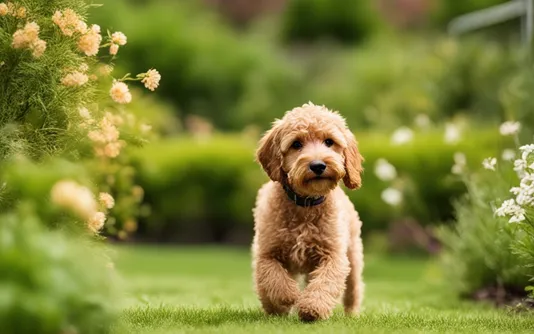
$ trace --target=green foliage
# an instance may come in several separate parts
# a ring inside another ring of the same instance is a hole
[[[249,138],[220,137],[204,142],[184,137],[176,139],[155,143],[140,151],[136,156],[140,185],[145,189],[145,200],[151,207],[151,213],[146,219],[140,233],[150,237],[166,239],[180,234],[191,236],[191,232],[198,232],[197,236],[219,241],[227,238],[230,231],[237,226],[250,223],[252,209],[257,189],[265,179],[259,167],[255,164],[253,156],[254,144]]]
[[[197,3],[189,1],[172,2],[166,1],[153,1],[141,3],[134,3],[124,0],[107,1],[102,9],[94,13],[99,22],[106,22],[113,27],[118,27],[135,43],[129,44],[120,53],[121,63],[134,72],[155,66],[164,76],[159,92],[161,96],[171,101],[182,111],[182,115],[195,114],[209,118],[217,126],[228,129],[242,128],[251,118],[242,113],[243,109],[258,115],[271,108],[285,110],[302,101],[296,99],[294,92],[300,83],[299,72],[280,55],[280,50],[272,48],[252,36],[243,36],[232,30],[217,19],[215,15],[200,9]]]
[[[72,129],[67,130],[70,123],[80,123],[77,111],[80,106],[92,101],[95,92],[93,85],[87,84],[80,88],[65,87],[60,80],[64,77],[66,68],[78,68],[88,60],[76,51],[75,39],[64,38],[51,19],[56,9],[75,8],[82,18],[87,14],[86,0],[59,0],[51,2],[47,0],[23,0],[15,3],[26,8],[28,20],[14,17],[10,15],[0,17],[0,141],[3,145],[0,151],[0,160],[22,150],[34,158],[55,154],[64,150],[77,140],[78,133]],[[47,42],[47,49],[41,57],[35,59],[28,48],[18,49],[12,48],[12,35],[27,23],[34,21],[40,26],[39,37]]]
[[[327,38],[347,43],[351,43],[360,42],[368,38],[375,32],[381,23],[379,14],[373,10],[373,5],[371,1],[318,0],[290,0],[283,15],[282,32],[284,39],[291,41],[314,41],[323,38]]]
[[[513,75],[525,70],[520,56],[492,42],[475,40],[459,41],[447,38],[437,38],[431,41],[418,38],[400,38],[395,40],[387,39],[376,39],[363,47],[341,54],[336,61],[325,67],[316,78],[310,80],[306,96],[316,103],[324,104],[333,109],[340,110],[347,118],[349,124],[357,129],[365,127],[393,129],[401,125],[411,125],[418,114],[426,114],[435,122],[442,122],[459,115],[467,115],[478,120],[489,123],[502,120],[505,109],[508,117],[515,117],[517,105],[513,109],[504,104],[500,91],[511,90]],[[528,95],[516,95],[510,101],[526,101]]]
[[[151,206],[151,214],[142,220],[140,236],[155,238],[202,238],[210,240],[228,240],[235,231],[250,231],[252,220],[251,212],[258,189],[267,179],[260,167],[254,162],[255,138],[232,136],[216,136],[204,141],[183,137],[151,144],[134,156],[134,165],[138,171],[138,182],[145,190],[145,202]],[[448,145],[443,142],[443,133],[437,132],[416,134],[412,143],[399,147],[388,144],[389,138],[373,133],[357,133],[362,153],[366,160],[364,165],[363,186],[361,190],[348,192],[363,219],[365,231],[386,228],[391,220],[404,217],[413,217],[423,224],[435,223],[445,219],[450,219],[452,214],[451,199],[460,195],[464,189],[460,181],[450,174],[454,152],[461,151],[470,156],[469,165],[478,166],[486,155],[495,155],[501,143],[500,137],[495,135],[496,131],[466,134],[465,140],[457,145]],[[400,176],[396,184],[405,194],[405,203],[399,207],[393,208],[380,199],[382,191],[391,185],[378,179],[373,172],[375,161],[380,158],[387,158],[397,169]]]
[[[117,294],[117,279],[111,269],[106,268],[106,255],[94,245],[89,244],[86,239],[81,239],[72,234],[66,235],[59,232],[51,232],[43,228],[40,219],[32,212],[31,208],[25,208],[20,212],[0,215],[0,272],[0,322],[4,333],[48,333],[52,334],[73,332],[80,333],[106,333],[116,314],[114,307]]]
[[[456,222],[454,226],[443,228],[440,232],[440,238],[444,246],[442,257],[445,272],[451,285],[460,294],[469,295],[480,289],[490,287],[501,287],[519,294],[529,283],[529,279],[534,276],[534,267],[531,266],[532,258],[518,256],[517,247],[525,240],[529,239],[522,230],[502,219],[495,216],[493,211],[502,201],[510,196],[509,188],[517,178],[514,173],[505,173],[502,177],[492,172],[485,171],[471,177],[467,182],[468,191],[466,196],[455,204]],[[511,165],[507,167],[511,172]]]

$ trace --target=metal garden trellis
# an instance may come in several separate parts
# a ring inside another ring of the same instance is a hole
[[[521,18],[521,33],[523,43],[530,48],[532,41],[534,25],[534,0],[512,0],[508,2],[488,8],[462,15],[452,20],[448,26],[448,32],[453,35],[457,35],[487,27],[516,18]]]

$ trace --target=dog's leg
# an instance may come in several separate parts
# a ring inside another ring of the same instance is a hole
[[[318,319],[327,319],[330,315],[345,287],[345,280],[350,270],[349,266],[349,262],[345,253],[339,253],[324,257],[317,268],[309,274],[309,283],[302,293],[296,305],[300,319],[303,321],[314,321]]]
[[[361,238],[359,235],[352,236],[351,244],[349,247],[348,256],[350,264],[350,272],[346,280],[346,288],[343,301],[346,315],[354,315],[359,313],[364,294],[364,284],[362,275],[364,263],[363,260],[363,246]]]
[[[282,315],[289,313],[291,308],[298,298],[299,294],[298,284],[289,274],[278,260],[271,258],[258,258],[255,267],[255,278],[256,290],[258,294],[264,310],[267,314]]]

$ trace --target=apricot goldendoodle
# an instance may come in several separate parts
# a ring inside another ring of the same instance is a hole
[[[362,159],[355,138],[340,115],[325,108],[309,103],[287,112],[281,120],[276,120],[271,128],[260,141],[257,153],[257,159],[271,180],[259,190],[254,211],[255,233],[252,247],[255,288],[266,314],[285,315],[295,306],[301,321],[312,321],[329,317],[338,300],[344,291],[343,302],[346,314],[358,314],[363,297],[364,285],[362,280],[363,260],[363,248],[360,235],[361,221],[348,197],[338,185],[341,179],[350,190],[361,186]],[[297,275],[304,275],[306,286],[300,292]]]

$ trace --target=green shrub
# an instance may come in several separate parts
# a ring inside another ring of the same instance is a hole
[[[399,38],[395,40],[389,38],[374,40],[363,47],[346,52],[340,55],[333,64],[324,68],[306,87],[306,96],[317,104],[324,104],[343,113],[352,127],[393,129],[399,126],[412,124],[415,117],[419,114],[427,114],[434,122],[443,122],[454,116],[468,115],[486,123],[497,122],[503,119],[505,107],[500,91],[510,89],[513,74],[524,72],[525,68],[520,61],[520,57],[495,43],[475,40],[459,41],[447,38],[440,38],[430,41],[419,38]],[[528,95],[519,96],[515,94],[514,101],[526,101]]]
[[[379,15],[373,8],[371,1],[318,0],[290,0],[287,5],[282,21],[282,33],[285,39],[291,41],[313,41],[327,38],[347,43],[360,42],[368,38],[375,32],[381,23]]]
[[[241,114],[245,107],[252,115],[259,115],[276,103],[276,109],[287,110],[295,103],[295,92],[300,83],[297,70],[284,59],[279,50],[271,47],[257,38],[239,34],[219,20],[215,14],[207,11],[193,1],[170,2],[166,1],[154,1],[139,3],[123,0],[107,1],[103,7],[94,13],[99,21],[113,27],[120,27],[132,43],[120,51],[120,58],[125,67],[133,71],[155,67],[165,76],[158,93],[181,110],[181,116],[196,114],[210,119],[216,126],[227,129],[241,128],[251,120],[251,116]]]
[[[151,206],[151,214],[141,221],[140,236],[155,238],[177,238],[193,235],[219,241],[229,239],[235,231],[252,231],[252,210],[257,190],[267,179],[260,167],[254,161],[255,139],[232,136],[217,136],[203,141],[182,137],[149,145],[134,157],[138,173],[138,182],[146,190],[145,199],[147,204]],[[450,174],[454,153],[458,151],[464,152],[470,156],[469,164],[478,165],[486,155],[495,155],[500,145],[501,138],[490,131],[466,134],[465,140],[457,145],[448,145],[443,142],[443,133],[416,134],[413,142],[400,147],[389,145],[389,138],[383,135],[368,133],[357,134],[365,161],[364,185],[361,190],[349,192],[364,222],[364,230],[385,229],[391,220],[410,216],[424,224],[436,223],[452,216],[451,199],[460,195],[465,190],[460,182]],[[380,158],[387,158],[397,169],[400,177],[397,181],[405,193],[405,201],[400,207],[391,207],[380,200],[382,191],[390,186],[376,177],[373,172],[375,161]]]
[[[0,219],[0,274],[0,322],[4,333],[22,334],[31,333],[107,333],[116,315],[115,305],[118,289],[116,278],[113,271],[108,267],[105,254],[94,245],[88,243],[87,239],[81,239],[72,234],[66,235],[58,231],[50,232],[43,228],[40,220],[27,206],[17,213],[1,214]]]
[[[515,294],[525,294],[524,289],[529,285],[529,281],[534,275],[534,267],[532,267],[532,247],[530,258],[518,256],[517,249],[525,240],[532,238],[514,224],[507,223],[507,220],[495,216],[494,210],[502,201],[510,196],[509,190],[516,177],[514,173],[505,173],[504,177],[499,176],[492,172],[485,171],[466,180],[468,191],[466,196],[455,204],[456,224],[442,229],[439,234],[444,247],[442,254],[442,260],[444,271],[453,289],[460,294],[466,296],[472,296],[477,290],[487,288],[501,288],[508,292]]]

